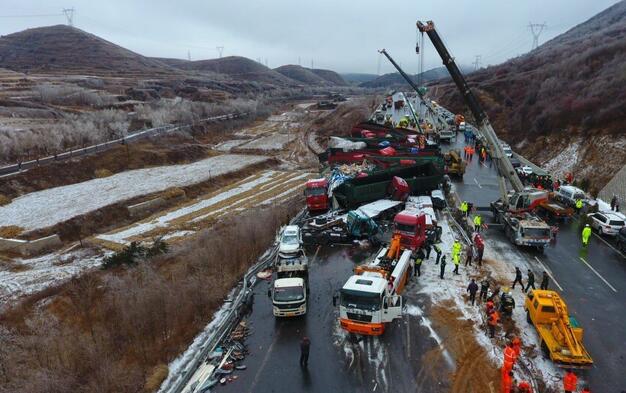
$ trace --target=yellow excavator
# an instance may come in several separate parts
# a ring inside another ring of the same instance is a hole
[[[557,366],[572,368],[590,368],[593,364],[593,360],[583,345],[583,329],[574,318],[568,314],[567,306],[557,292],[548,290],[533,290],[527,294],[524,306],[527,313],[527,321],[535,327],[541,339],[541,348]]]

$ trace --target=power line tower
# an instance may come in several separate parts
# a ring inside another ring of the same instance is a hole
[[[476,55],[475,58],[475,60],[473,64],[474,65],[474,69],[475,71],[479,69],[481,66],[482,55]]]
[[[224,50],[224,46],[217,46],[216,49],[218,52],[219,59],[220,58],[222,58],[223,50]]]
[[[65,9],[67,8],[62,9],[62,11],[65,16],[67,20],[67,25],[73,27],[73,22],[74,10],[75,12],[74,7]]]
[[[533,43],[532,50],[536,49],[539,45],[539,37],[542,32],[547,26],[545,22],[541,24],[537,24],[537,23],[534,24],[529,22],[528,26],[533,36]]]

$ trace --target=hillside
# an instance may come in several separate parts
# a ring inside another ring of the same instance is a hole
[[[362,83],[358,86],[368,88],[396,88],[407,87],[408,85],[402,76],[397,72],[382,75],[374,79]],[[422,74],[423,83],[437,80],[449,76],[447,69],[443,66],[424,71]],[[419,74],[410,75],[413,81],[417,83],[419,79]],[[462,72],[469,72],[470,68],[461,66]]]
[[[527,54],[498,65],[474,72],[468,78],[468,83],[476,91],[498,134],[516,149],[533,160],[560,174],[571,171],[581,180],[586,179],[597,192],[626,162],[626,134],[622,125],[626,113],[626,2],[622,1]],[[449,83],[438,85],[435,90],[435,98],[455,111],[465,110],[457,90]]]
[[[347,86],[348,84],[339,74],[334,71],[323,69],[312,69],[311,71],[315,74],[329,82],[334,85],[339,86]]]
[[[330,82],[314,73],[310,69],[297,65],[284,65],[274,69],[274,71],[278,72],[286,77],[297,81],[305,85],[314,86],[319,86],[330,85]]]
[[[179,67],[184,70],[203,71],[208,71],[225,74],[237,79],[287,86],[297,85],[297,82],[257,62],[247,58],[238,56],[230,56],[222,58],[215,59],[192,61],[181,63]]]
[[[63,25],[57,25],[30,29],[0,37],[0,67],[22,72],[52,72],[56,71],[66,73],[73,71],[81,72],[106,73],[171,73],[176,71],[164,63],[143,56],[121,47],[96,36],[76,28]]]
[[[339,75],[348,83],[358,84],[370,81],[375,79],[379,77],[379,76],[375,74],[357,73],[343,73]]]

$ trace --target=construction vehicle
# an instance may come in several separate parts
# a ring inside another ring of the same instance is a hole
[[[593,361],[583,345],[583,328],[579,326],[575,318],[569,315],[566,304],[557,292],[548,290],[531,290],[526,297],[524,307],[527,313],[527,321],[535,327],[541,339],[541,347],[544,352],[557,366],[569,368],[588,368],[593,365]]]
[[[437,51],[475,119],[486,144],[490,150],[490,157],[495,164],[499,174],[499,186],[501,198],[490,205],[496,220],[503,225],[505,232],[514,244],[532,246],[542,249],[550,243],[551,235],[550,226],[531,212],[530,203],[536,189],[525,189],[514,168],[505,153],[486,114],[473,93],[435,28],[434,22],[430,21],[423,23],[417,20],[417,28],[422,33],[426,33]],[[507,179],[515,191],[510,200],[506,186]],[[454,122],[459,125],[466,120],[457,115]]]
[[[465,162],[464,162],[461,157],[459,149],[454,149],[444,154],[444,161],[445,163],[444,172],[449,175],[454,175],[462,178],[465,172],[466,166]]]
[[[279,252],[274,265],[276,273],[276,278],[268,291],[268,295],[272,300],[274,317],[289,317],[302,315],[306,314],[307,309],[308,291],[308,260],[303,249],[299,248],[296,252],[291,251],[288,253]]]
[[[328,188],[328,181],[324,177],[319,179],[312,179],[307,181],[305,184],[304,196],[305,194],[307,208],[309,212],[327,211],[329,207]]]
[[[346,282],[340,292],[340,324],[343,329],[351,333],[366,335],[382,335],[385,331],[387,324],[402,316],[403,303],[401,294],[409,278],[413,262],[411,250],[401,250],[399,237],[394,236],[390,245],[386,247],[382,247],[371,262],[356,267],[352,276]]]

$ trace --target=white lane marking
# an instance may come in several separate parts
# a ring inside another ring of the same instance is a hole
[[[536,261],[541,265],[548,275],[554,282],[561,291],[564,292],[564,290],[559,284],[550,271],[542,262],[536,255],[535,257]]]
[[[479,161],[481,165],[482,165],[486,168],[488,168],[486,164],[484,162],[480,161]]]
[[[482,189],[482,187],[479,182],[478,182],[476,178],[474,178],[474,182],[478,185],[478,187]]]
[[[624,258],[626,258],[626,256],[617,249],[614,247],[607,241],[601,237],[601,236],[594,232],[591,233],[603,242],[612,249]]]
[[[618,291],[603,277],[583,258],[581,257],[578,258],[589,267],[607,286],[615,292],[617,293]]]

